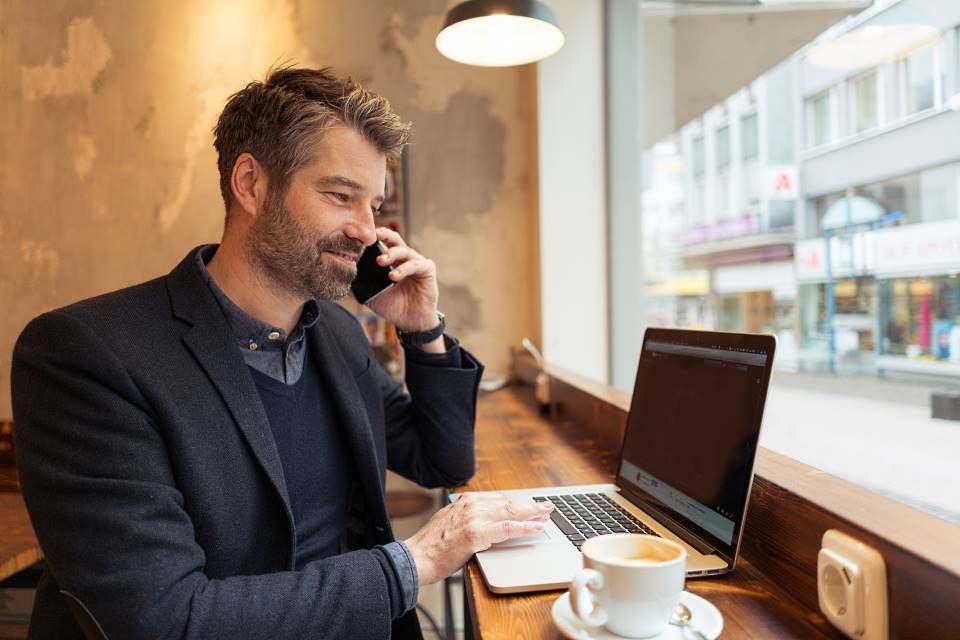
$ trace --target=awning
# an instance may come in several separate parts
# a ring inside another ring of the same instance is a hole
[[[677,275],[660,282],[649,285],[646,291],[648,296],[706,296],[709,292],[709,275],[705,272],[700,273],[686,273]]]
[[[867,197],[853,195],[855,196],[846,196],[833,203],[827,210],[820,224],[822,230],[833,230],[853,225],[868,224],[882,218],[886,212],[882,205]]]

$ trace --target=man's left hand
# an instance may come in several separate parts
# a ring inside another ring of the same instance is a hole
[[[390,277],[396,285],[384,292],[369,303],[371,309],[403,331],[428,331],[438,325],[438,287],[435,263],[409,247],[397,232],[380,226],[377,230],[377,237],[387,249],[377,260],[381,266],[393,265]]]

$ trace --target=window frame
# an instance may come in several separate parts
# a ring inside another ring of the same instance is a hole
[[[938,98],[938,86],[943,84],[938,80],[939,66],[938,61],[939,41],[938,41],[914,50],[897,61],[898,113],[899,119],[906,119],[929,112],[937,108],[941,101]],[[930,67],[931,91],[931,102],[929,107],[911,111],[909,105],[911,93],[909,69],[911,60],[916,61],[917,56],[929,52],[931,56]]]
[[[830,87],[805,98],[808,128],[807,145],[808,151],[826,147],[836,142],[835,94],[834,87]],[[821,99],[826,100],[826,137],[822,142],[818,142],[817,133],[817,104]]]
[[[854,136],[866,135],[877,130],[882,126],[881,117],[881,90],[880,69],[875,66],[863,72],[852,76],[847,79],[847,90],[849,135]],[[870,127],[860,128],[861,121],[860,114],[860,91],[861,83],[871,75],[873,79],[873,92],[874,122]]]

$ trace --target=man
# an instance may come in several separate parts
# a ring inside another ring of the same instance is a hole
[[[383,98],[325,70],[281,69],[231,96],[214,129],[222,191],[227,213],[222,243],[194,249],[168,276],[44,314],[27,325],[15,348],[12,377],[17,454],[25,500],[46,558],[29,635],[36,639],[92,637],[127,638],[376,638],[421,636],[413,609],[420,586],[439,581],[459,568],[476,551],[505,538],[539,532],[551,507],[512,504],[501,496],[473,495],[439,511],[424,528],[404,542],[394,541],[385,509],[383,487],[386,466],[427,486],[454,486],[472,476],[475,399],[482,366],[442,330],[435,266],[391,231],[374,225],[383,196],[386,158],[399,154],[410,133]],[[381,240],[395,285],[369,305],[404,333],[409,395],[375,363],[362,329],[348,313],[330,302],[348,293],[362,248]]]

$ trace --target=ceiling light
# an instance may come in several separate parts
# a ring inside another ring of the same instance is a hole
[[[896,25],[870,25],[844,34],[834,39],[813,45],[807,53],[807,58],[812,64],[823,67],[838,69],[851,69],[873,67],[935,42],[940,38],[940,31],[933,26],[922,24],[898,24]]]
[[[548,6],[538,0],[468,0],[457,5],[448,12],[443,28],[436,38],[436,48],[446,57],[461,63],[480,66],[501,67],[525,64],[538,61],[550,56],[560,49],[564,43],[564,35],[557,25],[553,12]]]

